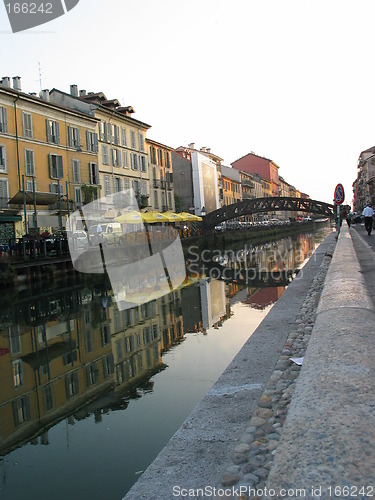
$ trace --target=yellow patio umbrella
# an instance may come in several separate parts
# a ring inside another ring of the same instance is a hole
[[[115,218],[114,217],[114,221],[121,223],[138,224],[142,224],[143,220],[142,216],[143,214],[137,211],[133,210],[133,211],[123,213],[123,214]]]
[[[173,212],[171,211],[167,211],[162,213],[163,215],[168,217],[169,218],[171,222],[180,222],[185,220],[186,219],[180,216],[182,215]]]
[[[159,223],[168,222],[172,222],[172,219],[170,218],[166,215],[161,213],[154,210],[153,211],[145,212],[141,213],[141,216],[144,222],[149,223],[156,223],[161,222]]]
[[[203,220],[202,217],[185,212],[182,212],[178,214],[180,216],[184,218],[182,220],[194,222],[199,222]]]

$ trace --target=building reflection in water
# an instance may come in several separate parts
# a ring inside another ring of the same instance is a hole
[[[230,299],[246,286],[250,306],[268,303],[270,297],[259,299],[262,292],[252,285],[203,277],[199,274],[187,279],[183,287],[165,296],[133,308],[119,311],[109,289],[103,283],[87,289],[82,285],[33,297],[26,300],[15,300],[12,306],[1,310],[0,351],[0,457],[26,443],[49,445],[48,430],[64,418],[70,423],[93,415],[96,423],[101,423],[103,413],[127,407],[131,399],[153,390],[152,376],[166,367],[162,359],[163,354],[182,341],[187,333],[200,332],[204,334],[211,328],[218,328],[231,316]],[[247,267],[254,265],[270,270],[293,269],[297,267],[297,259],[302,262],[313,249],[313,241],[285,239],[277,248],[272,246],[247,255],[246,262]],[[285,287],[268,288],[276,291],[271,301],[276,301]]]

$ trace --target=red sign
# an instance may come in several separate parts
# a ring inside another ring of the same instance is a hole
[[[334,193],[334,200],[333,200],[335,204],[340,205],[344,202],[345,197],[344,188],[342,184],[340,182],[336,187]]]
[[[8,354],[10,352],[9,348],[0,348],[0,356],[2,356]]]

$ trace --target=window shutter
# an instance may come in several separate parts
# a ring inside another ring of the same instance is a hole
[[[74,143],[73,136],[73,131],[72,127],[68,126],[68,139],[69,147],[73,147]]]
[[[94,164],[95,172],[95,176],[96,184],[99,184],[99,168],[97,164]]]
[[[53,172],[54,174],[53,169],[53,160],[52,156],[54,155],[50,154],[49,155],[49,164],[50,178],[53,178],[54,177]]]
[[[60,144],[60,135],[59,124],[56,120],[55,124],[56,128],[56,143],[59,144]]]
[[[50,123],[49,119],[46,119],[46,132],[47,142],[51,142],[51,132]]]
[[[90,138],[89,131],[86,131],[86,140],[87,150],[90,151]]]
[[[122,166],[121,157],[121,150],[117,150],[117,164],[120,168]]]
[[[114,149],[111,149],[111,154],[112,166],[115,166],[115,156]]]
[[[89,172],[90,180],[90,184],[93,184],[93,164],[91,163],[89,163]]]
[[[5,133],[8,133],[8,129],[7,114],[7,109],[4,107],[2,107],[1,110],[2,114],[2,118],[3,130],[1,130]]]
[[[3,199],[7,199],[8,197],[7,180],[5,179],[0,179],[0,200]]]
[[[57,166],[57,177],[59,178],[63,178],[63,161],[62,156],[56,156]]]
[[[93,133],[93,144],[94,146],[93,151],[97,153],[98,151],[98,137],[96,133]]]

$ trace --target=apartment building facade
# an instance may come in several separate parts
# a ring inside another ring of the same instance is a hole
[[[0,87],[0,200],[2,213],[0,218],[2,238],[6,236],[13,238],[28,233],[40,231],[45,227],[63,227],[68,213],[81,205],[83,200],[82,186],[92,184],[92,173],[98,170],[98,144],[96,131],[97,119],[75,110],[67,109],[50,101],[48,91],[42,91],[39,95],[22,93],[19,78],[15,76],[12,89],[9,78],[3,78]],[[13,228],[6,224],[9,217],[15,217]]]
[[[175,208],[172,155],[173,148],[150,139],[146,139],[146,145],[149,153],[150,177],[150,204],[153,209],[164,212],[170,210],[174,212]]]

